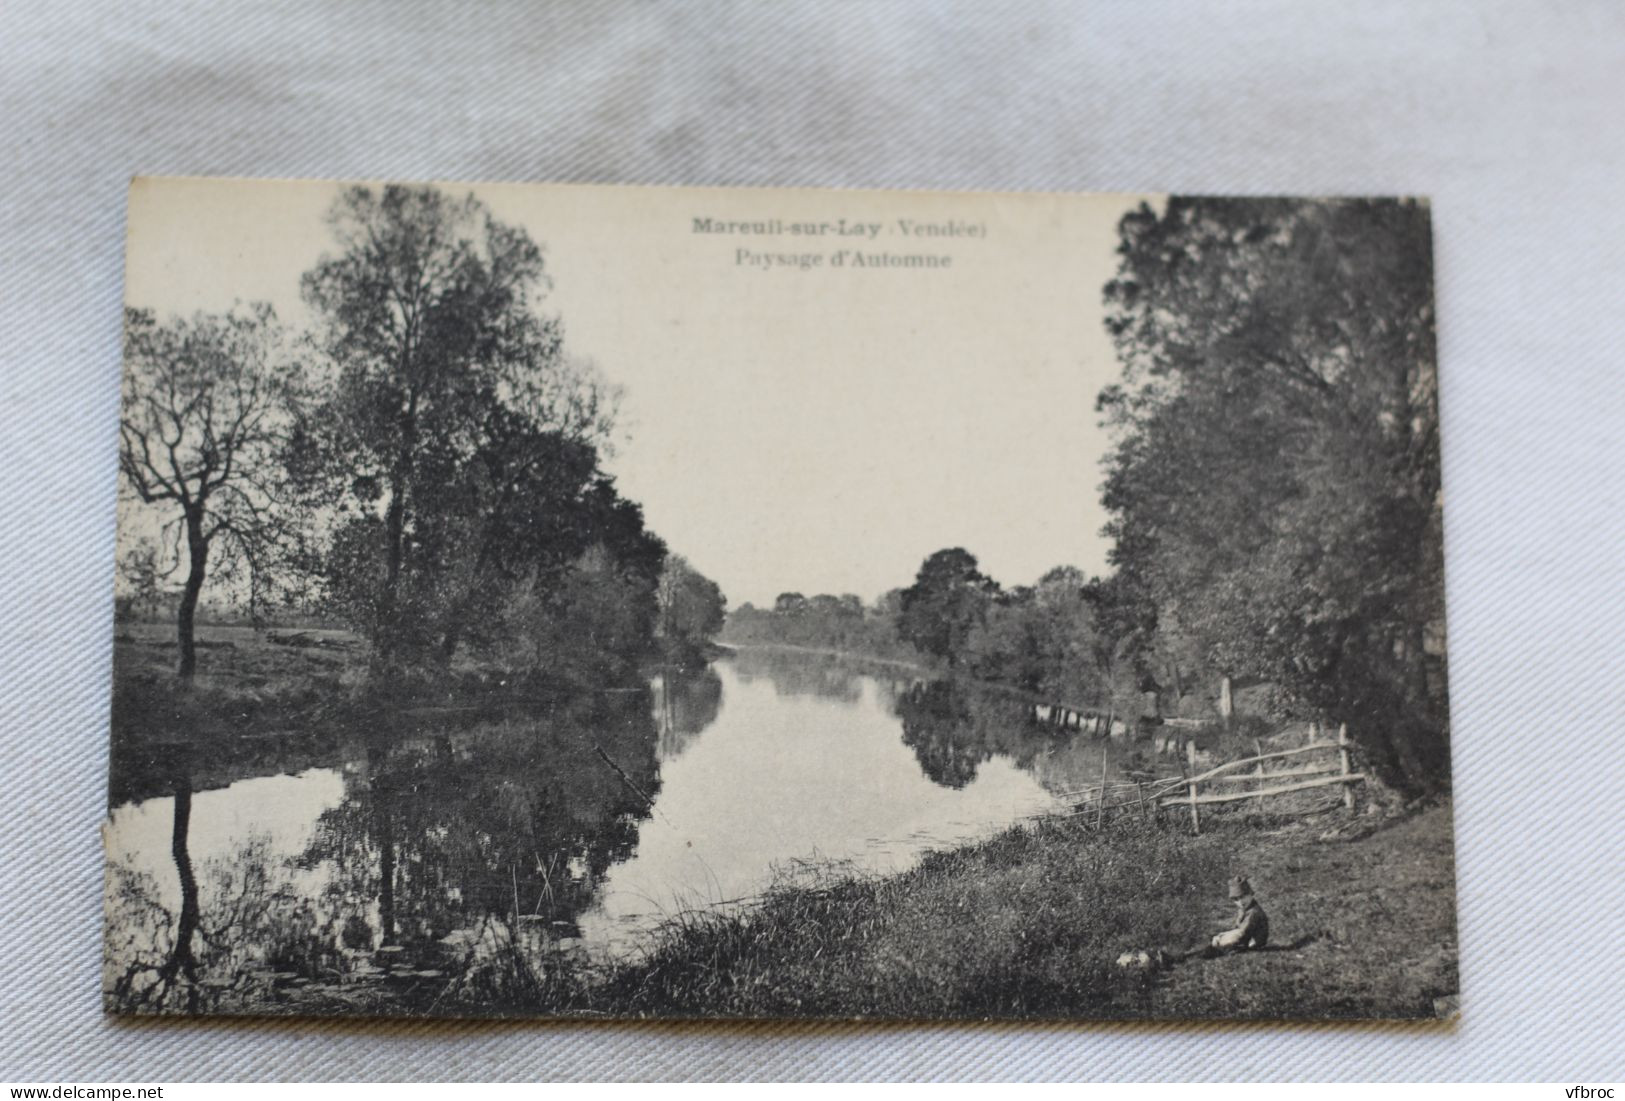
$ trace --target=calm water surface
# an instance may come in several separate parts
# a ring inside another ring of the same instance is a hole
[[[501,950],[567,951],[605,960],[637,952],[650,928],[680,909],[745,904],[767,886],[836,862],[868,872],[906,870],[928,849],[945,847],[1061,805],[1063,796],[1100,776],[1102,744],[1030,726],[1018,702],[879,665],[865,671],[840,660],[785,651],[743,650],[701,672],[657,675],[648,686],[609,691],[552,711],[457,724],[442,716],[403,716],[317,753],[305,745],[249,762],[181,757],[148,794],[114,806],[108,826],[109,898],[106,977],[112,1003],[132,1002],[162,978],[215,995],[252,997],[253,976],[274,975],[284,987],[403,973],[440,981]]]

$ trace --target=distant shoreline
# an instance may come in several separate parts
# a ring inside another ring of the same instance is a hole
[[[759,642],[731,642],[724,640],[717,642],[718,647],[731,651],[746,650],[774,650],[831,657],[858,662],[908,669],[930,675],[945,675],[943,671],[919,663],[870,655],[857,651],[848,651],[783,643]]]

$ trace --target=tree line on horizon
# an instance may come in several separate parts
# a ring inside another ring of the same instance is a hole
[[[1143,698],[1171,714],[1200,709],[1220,677],[1263,686],[1269,717],[1345,723],[1369,766],[1386,782],[1410,794],[1446,790],[1450,782],[1436,361],[1430,220],[1426,205],[1411,199],[1314,200],[1172,197],[1160,212],[1144,204],[1119,223],[1118,271],[1103,290],[1107,326],[1122,366],[1120,378],[1099,394],[1095,410],[1114,441],[1104,463],[1111,573],[1093,580],[1063,565],[1031,585],[1003,589],[964,548],[943,549],[926,559],[912,584],[866,607],[854,598],[784,594],[771,610],[742,606],[731,615],[723,637],[897,653],[900,647],[962,672],[1126,715],[1137,715]]]
[[[291,332],[266,304],[241,305],[222,313],[162,318],[139,308],[126,311],[120,458],[124,502],[156,511],[159,535],[127,547],[120,561],[121,584],[132,599],[153,604],[173,590],[181,682],[196,671],[195,619],[206,584],[256,616],[293,605],[350,627],[367,642],[371,670],[381,678],[443,674],[459,655],[524,673],[586,680],[627,670],[656,647],[687,657],[718,627],[725,602],[719,589],[666,547],[601,466],[615,425],[617,394],[593,369],[566,353],[561,322],[542,308],[549,285],[541,248],[524,229],[500,222],[481,202],[431,187],[346,187],[327,215],[333,247],[302,277],[300,290],[314,320],[309,332]]]
[[[855,595],[782,593],[768,609],[745,604],[729,613],[720,639],[728,643],[789,645],[908,661],[945,672],[1005,684],[1045,697],[1098,708],[1103,715],[1137,719],[1148,682],[1133,660],[1132,644],[1146,628],[1132,620],[1141,610],[1126,601],[1118,578],[1090,578],[1074,566],[1053,567],[1033,584],[1006,586],[981,571],[977,556],[958,546],[935,552],[923,562],[912,585],[887,591],[869,605]]]

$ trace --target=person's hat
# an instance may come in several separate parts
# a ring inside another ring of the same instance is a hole
[[[1229,884],[1229,898],[1238,899],[1252,894],[1252,888],[1247,878],[1242,876],[1231,877]]]

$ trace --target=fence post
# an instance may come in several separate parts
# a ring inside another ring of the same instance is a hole
[[[1345,776],[1350,775],[1352,771],[1346,723],[1340,723],[1338,734],[1338,739],[1341,773]],[[1343,789],[1343,801],[1345,808],[1351,812],[1355,811],[1355,799],[1352,783],[1345,782],[1341,785]]]
[[[1107,787],[1107,761],[1109,742],[1102,747],[1102,760],[1100,786],[1100,798],[1097,807],[1096,826],[1097,830],[1103,825]]]
[[[1260,760],[1257,765],[1255,772],[1257,777],[1260,791],[1264,790],[1267,785],[1266,778],[1266,761]],[[1261,795],[1257,801],[1258,812],[1261,817],[1264,813],[1266,804],[1265,798]],[[1256,756],[1263,757],[1261,739],[1254,738]]]
[[[1196,802],[1197,796],[1197,784],[1193,781],[1188,781],[1191,817],[1193,830],[1193,834],[1200,835],[1200,812]],[[1195,741],[1192,739],[1186,742],[1187,758],[1190,768],[1188,775],[1194,774],[1196,765],[1195,756],[1196,752]]]

